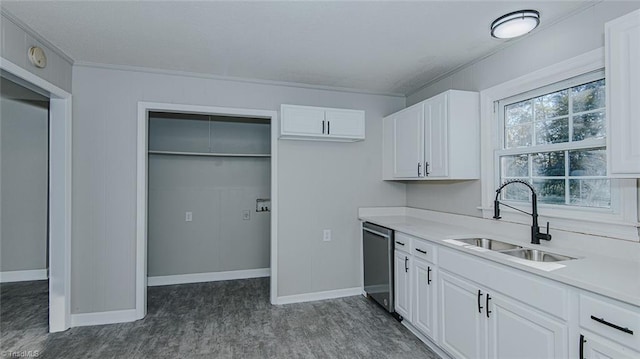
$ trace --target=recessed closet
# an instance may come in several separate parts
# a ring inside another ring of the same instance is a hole
[[[208,281],[226,279],[268,276],[270,264],[270,155],[271,143],[269,119],[213,116],[212,115],[159,112],[149,112],[148,143],[148,285],[160,285]]]

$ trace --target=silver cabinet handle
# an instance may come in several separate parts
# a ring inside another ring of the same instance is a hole
[[[418,169],[418,177],[422,176],[421,175],[421,164],[422,163],[418,162],[417,171]]]
[[[425,176],[428,176],[429,174],[429,170],[428,170],[430,165],[429,162],[425,162]]]
[[[330,121],[327,121],[327,134],[330,134]]]
[[[322,132],[324,135],[325,131],[325,122],[323,119],[322,124]]]

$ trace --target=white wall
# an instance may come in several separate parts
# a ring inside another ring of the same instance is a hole
[[[0,18],[0,25],[1,31],[0,56],[5,59],[68,92],[71,92],[72,63],[71,59],[52,46],[43,38],[31,30],[25,25],[2,9],[2,14]],[[47,66],[43,69],[33,66],[28,59],[27,50],[33,46],[37,46],[43,49],[47,58]]]
[[[381,118],[405,106],[404,98],[244,82],[237,82],[176,75],[75,66],[73,76],[74,101],[73,106],[73,176],[72,313],[80,313],[134,308],[135,273],[136,127],[137,101],[146,101],[255,109],[278,110],[281,103],[361,109],[366,111],[366,141],[354,143],[338,143],[284,140],[278,141],[279,155],[278,173],[279,179],[278,296],[355,287],[359,286],[359,224],[357,220],[357,208],[363,206],[405,205],[405,184],[381,182]],[[333,242],[322,242],[321,235],[324,228],[333,229]]]
[[[47,223],[48,189],[48,101],[25,101],[1,97],[0,102],[0,176],[0,203],[1,207],[0,234],[0,272],[47,269]]]
[[[480,91],[540,69],[604,46],[604,23],[640,7],[640,2],[635,1],[623,2],[606,1],[597,3],[593,6],[569,18],[514,41],[512,45],[492,55],[414,93],[407,96],[407,105],[411,105],[449,89]],[[481,217],[481,211],[477,209],[481,204],[481,188],[480,181],[449,183],[412,183],[407,185],[407,206],[452,213],[469,215]]]

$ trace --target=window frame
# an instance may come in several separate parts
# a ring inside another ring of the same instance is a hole
[[[570,140],[566,142],[543,144],[539,145],[535,144],[535,120],[532,120],[532,145],[525,147],[516,147],[506,148],[506,129],[504,108],[509,105],[555,92],[573,88],[578,85],[595,81],[605,78],[604,68],[567,79],[539,88],[496,101],[494,105],[495,117],[494,121],[497,120],[500,131],[498,140],[500,145],[494,152],[494,165],[495,171],[494,178],[496,189],[503,182],[500,161],[500,157],[513,155],[568,151],[595,148],[606,148],[606,137],[599,139],[593,138],[577,141]],[[608,176],[593,178],[610,180],[610,190],[611,198],[610,207],[596,207],[572,206],[565,204],[551,204],[538,201],[538,207],[561,210],[565,209],[581,211],[586,211],[590,213],[614,213],[619,212],[618,189],[619,185],[616,180],[611,178]],[[569,132],[567,136],[571,137],[572,121],[572,111],[570,108],[567,117]],[[501,201],[513,206],[527,206],[521,201],[513,201],[501,199]],[[571,180],[571,176],[566,172],[564,176],[559,176],[555,179]],[[569,188],[565,186],[565,198],[569,193]],[[536,177],[530,172],[528,177]],[[584,179],[579,176],[574,179]]]
[[[530,95],[525,97],[535,97],[534,91],[540,90],[543,95],[544,89],[564,81],[567,85],[574,78],[579,82],[579,78],[589,73],[604,70],[604,49],[600,48],[484,90],[480,93],[481,101],[481,121],[487,125],[481,127],[481,159],[482,213],[484,218],[493,218],[493,203],[500,178],[499,154],[504,155],[503,142],[504,129],[503,124],[499,119],[498,102],[525,94]],[[595,208],[561,205],[555,205],[539,203],[540,224],[549,221],[552,229],[556,229],[640,242],[638,230],[638,200],[636,179],[616,179],[608,177],[611,181],[611,208]],[[516,223],[531,224],[531,217],[508,208],[502,208],[503,220]],[[527,212],[531,211],[531,204],[511,200],[509,204]],[[593,144],[593,147],[606,147],[606,140],[591,139],[579,145]],[[550,149],[567,147],[567,143],[543,145]]]

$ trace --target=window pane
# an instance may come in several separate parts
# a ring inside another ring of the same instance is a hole
[[[521,201],[528,202],[529,200],[530,191],[524,184],[514,183],[503,188],[502,192],[501,190],[502,199],[505,200]],[[521,180],[528,181],[528,179],[524,178],[520,178]]]
[[[524,154],[523,155],[507,156],[501,157],[501,163],[502,173],[504,177],[521,177],[529,175],[528,166],[528,155]]]
[[[506,130],[506,141],[505,146],[506,148],[523,147],[527,147],[531,145],[532,141],[532,124],[526,124],[513,127],[508,127]]]
[[[506,106],[505,107],[505,125],[509,127],[527,122],[531,122],[533,117],[532,113],[532,109],[531,100],[525,101]]]
[[[550,176],[565,176],[565,151],[559,151],[557,152],[551,152],[532,154],[533,176],[545,177]]]
[[[542,203],[553,204],[565,204],[565,183],[564,179],[538,179],[533,181],[533,185],[536,191],[538,198],[538,202]]]
[[[569,151],[569,162],[570,176],[606,176],[606,151],[603,147],[598,149],[578,150]]]
[[[566,116],[568,113],[568,89],[560,91],[542,96],[535,99],[535,116],[536,120],[540,120],[550,118],[561,116]]]
[[[591,207],[610,208],[611,204],[611,189],[610,180],[604,179],[572,179],[569,181],[570,191],[570,204],[577,206]]]
[[[604,138],[606,134],[605,119],[604,111],[589,113],[573,117],[573,141],[583,140],[589,138]]]
[[[560,143],[569,141],[569,137],[568,118],[565,117],[561,119],[551,120],[536,122],[536,144]]]
[[[574,113],[597,109],[605,107],[605,81],[603,79],[572,88],[573,108]]]

